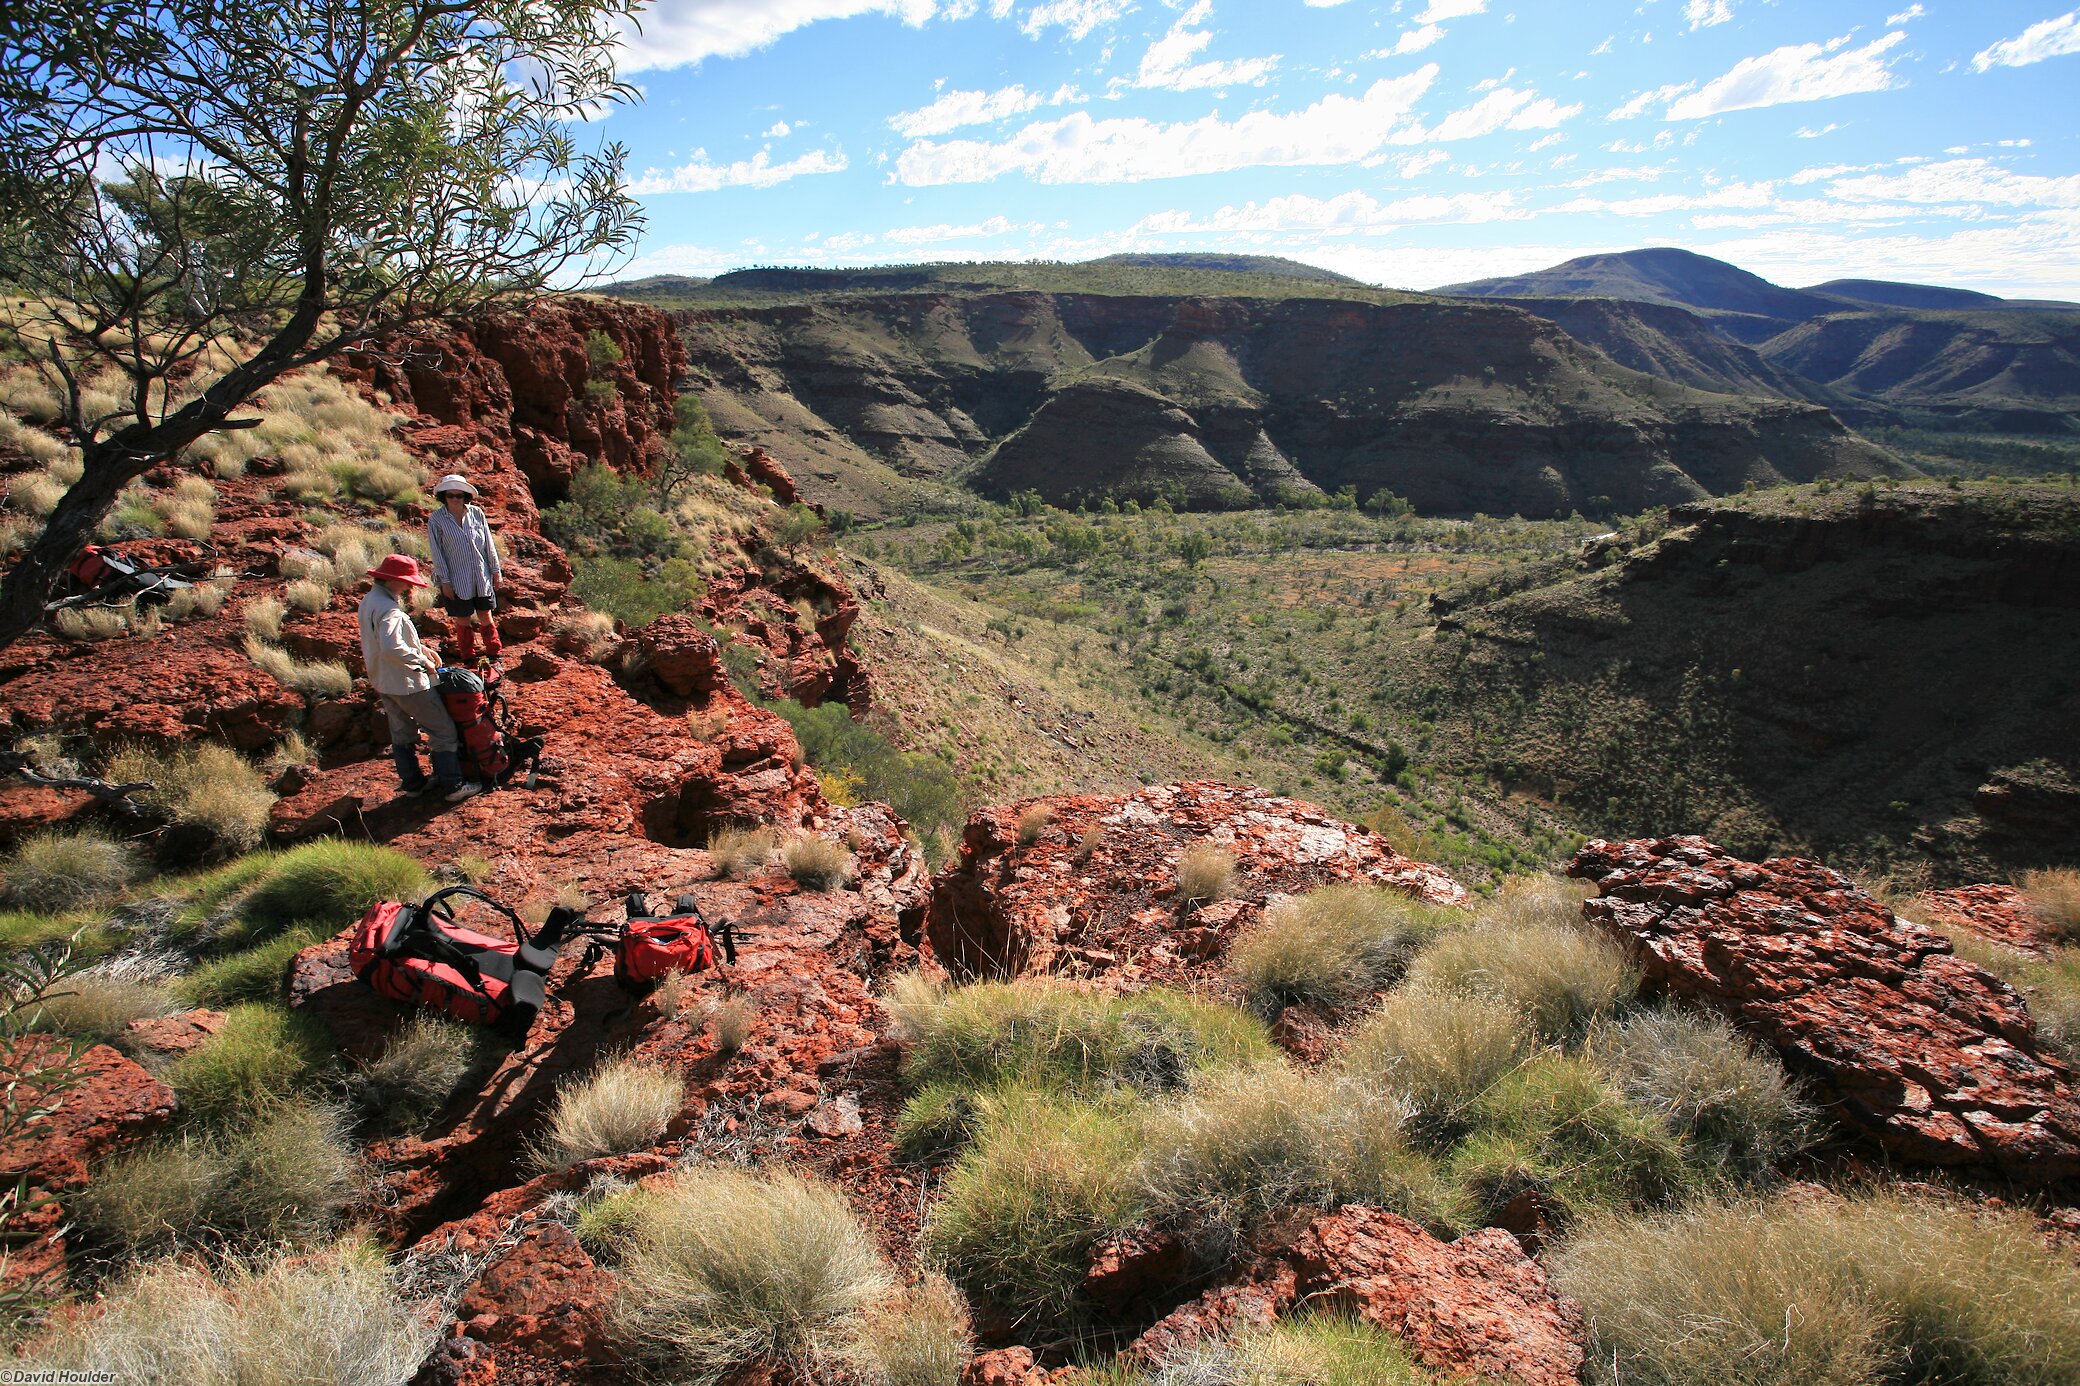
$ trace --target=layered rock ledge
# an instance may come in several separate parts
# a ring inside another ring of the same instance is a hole
[[[2010,986],[1954,954],[1945,936],[1896,915],[1848,879],[1807,859],[1743,862],[1698,836],[1588,843],[1569,867],[1570,874],[1597,883],[1601,897],[1585,903],[1583,912],[1629,945],[1655,987],[1715,1010],[1771,1046],[1847,1127],[1875,1139],[1886,1152],[1915,1164],[1986,1171],[2032,1186],[2080,1176],[2080,1102],[2070,1069],[2040,1047],[2024,1001]]]

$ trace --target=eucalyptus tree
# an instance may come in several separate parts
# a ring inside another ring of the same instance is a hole
[[[588,118],[635,95],[615,74],[615,36],[642,0],[10,0],[0,21],[0,272],[11,344],[49,378],[62,425],[80,449],[81,472],[0,585],[0,647],[37,625],[53,585],[130,481],[208,433],[255,424],[236,415],[270,381],[358,345],[581,281],[631,245],[641,217],[623,182],[625,151],[604,139],[580,140]]]

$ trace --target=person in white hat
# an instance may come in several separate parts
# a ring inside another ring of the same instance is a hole
[[[480,630],[485,657],[496,660],[503,649],[496,622],[495,586],[502,569],[496,542],[482,509],[474,503],[479,491],[460,473],[443,476],[434,488],[437,505],[428,521],[432,569],[462,663],[475,659]]]

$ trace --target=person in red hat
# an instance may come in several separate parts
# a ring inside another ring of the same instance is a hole
[[[459,735],[433,683],[439,661],[421,642],[408,610],[410,588],[429,586],[413,557],[393,553],[368,571],[373,586],[358,606],[358,622],[369,683],[380,697],[388,719],[394,761],[405,793],[416,794],[431,790],[456,803],[480,792],[480,786],[464,778],[459,751]],[[423,731],[428,738],[433,769],[431,782],[420,768],[416,750],[417,735]]]

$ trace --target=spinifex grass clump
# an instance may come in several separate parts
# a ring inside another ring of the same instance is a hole
[[[611,1328],[626,1354],[675,1380],[705,1386],[748,1364],[786,1365],[819,1380],[852,1349],[860,1317],[893,1289],[892,1277],[873,1240],[835,1189],[784,1171],[755,1172],[711,1166],[687,1170],[634,1203],[621,1251],[618,1291],[609,1304]]]
[[[1597,1381],[1692,1386],[2048,1386],[2080,1380],[2080,1269],[2045,1245],[2025,1214],[1972,1209],[1876,1190],[1847,1198],[1708,1203],[1641,1222],[1602,1216],[1587,1223],[1553,1261],[1558,1286],[1583,1304],[1591,1329]]]
[[[275,797],[258,771],[233,749],[212,743],[201,743],[167,751],[136,745],[121,748],[111,755],[101,774],[112,783],[150,782],[153,787],[133,796],[138,802],[170,819],[175,825],[201,832],[217,852],[245,853],[260,843]]]
[[[361,1197],[362,1165],[348,1141],[344,1111],[308,1098],[289,1098],[253,1112],[248,1120],[215,1131],[172,1136],[124,1153],[97,1169],[76,1210],[86,1239],[104,1249],[132,1258],[175,1248],[243,1247],[251,1249],[282,1244],[307,1245],[334,1232],[347,1209]]]
[[[436,1334],[391,1285],[381,1252],[363,1243],[346,1243],[314,1255],[280,1252],[255,1260],[231,1258],[207,1266],[182,1260],[152,1263],[111,1288],[91,1315],[84,1316],[31,1348],[36,1365],[107,1373],[110,1380],[134,1382],[237,1383],[241,1386],[297,1386],[312,1382],[405,1382],[432,1349]]]
[[[1147,1204],[1132,1175],[1140,1146],[1138,1117],[1129,1098],[1092,1106],[1067,1098],[1014,1091],[982,1101],[976,1138],[951,1169],[925,1232],[925,1247],[958,1285],[1010,1313],[1052,1323],[1073,1322],[1083,1312],[1080,1291],[1088,1249],[1104,1234],[1136,1222]]]
[[[144,869],[140,854],[131,846],[97,831],[39,833],[22,841],[0,866],[0,899],[12,907],[42,913],[55,913],[97,905],[112,905]]]
[[[1285,1207],[1361,1203],[1385,1208],[1437,1229],[1453,1224],[1450,1196],[1429,1159],[1412,1146],[1402,1130],[1408,1109],[1395,1099],[1337,1074],[1273,1063],[1205,1074],[1185,1093],[1151,1111],[1145,1119],[1135,1177],[1143,1196],[1165,1221],[1183,1222],[1223,1247],[1260,1215]]]
[[[1234,942],[1228,953],[1228,970],[1259,1014],[1274,1015],[1286,1005],[1310,1002],[1339,1007],[1349,1005],[1400,979],[1417,953],[1431,941],[1465,919],[1463,912],[1425,906],[1395,890],[1363,884],[1341,884],[1325,887],[1272,907]]]
[[[320,1023],[276,1004],[250,1003],[233,1007],[220,1034],[178,1060],[163,1075],[176,1094],[190,1123],[213,1126],[252,1120],[254,1114],[307,1092],[338,1053],[335,1041]]]
[[[1039,978],[942,988],[914,975],[893,984],[885,1001],[909,1044],[905,1076],[918,1087],[946,1081],[978,1090],[1006,1084],[1087,1093],[1119,1088],[1155,1093],[1176,1088],[1197,1070],[1268,1060],[1273,1052],[1263,1025],[1235,1008],[1159,987],[1122,997]]]
[[[538,1159],[547,1168],[562,1169],[585,1160],[646,1148],[655,1142],[679,1111],[685,1096],[685,1079],[679,1074],[623,1057],[609,1060],[583,1079],[558,1090]]]
[[[1670,1132],[1683,1139],[1706,1165],[1740,1177],[1754,1177],[1802,1146],[1815,1127],[1818,1112],[1797,1093],[1780,1064],[1717,1019],[1670,1009],[1640,1011],[1593,1034],[1589,1051],[1598,1065],[1632,1103],[1659,1116]]]

